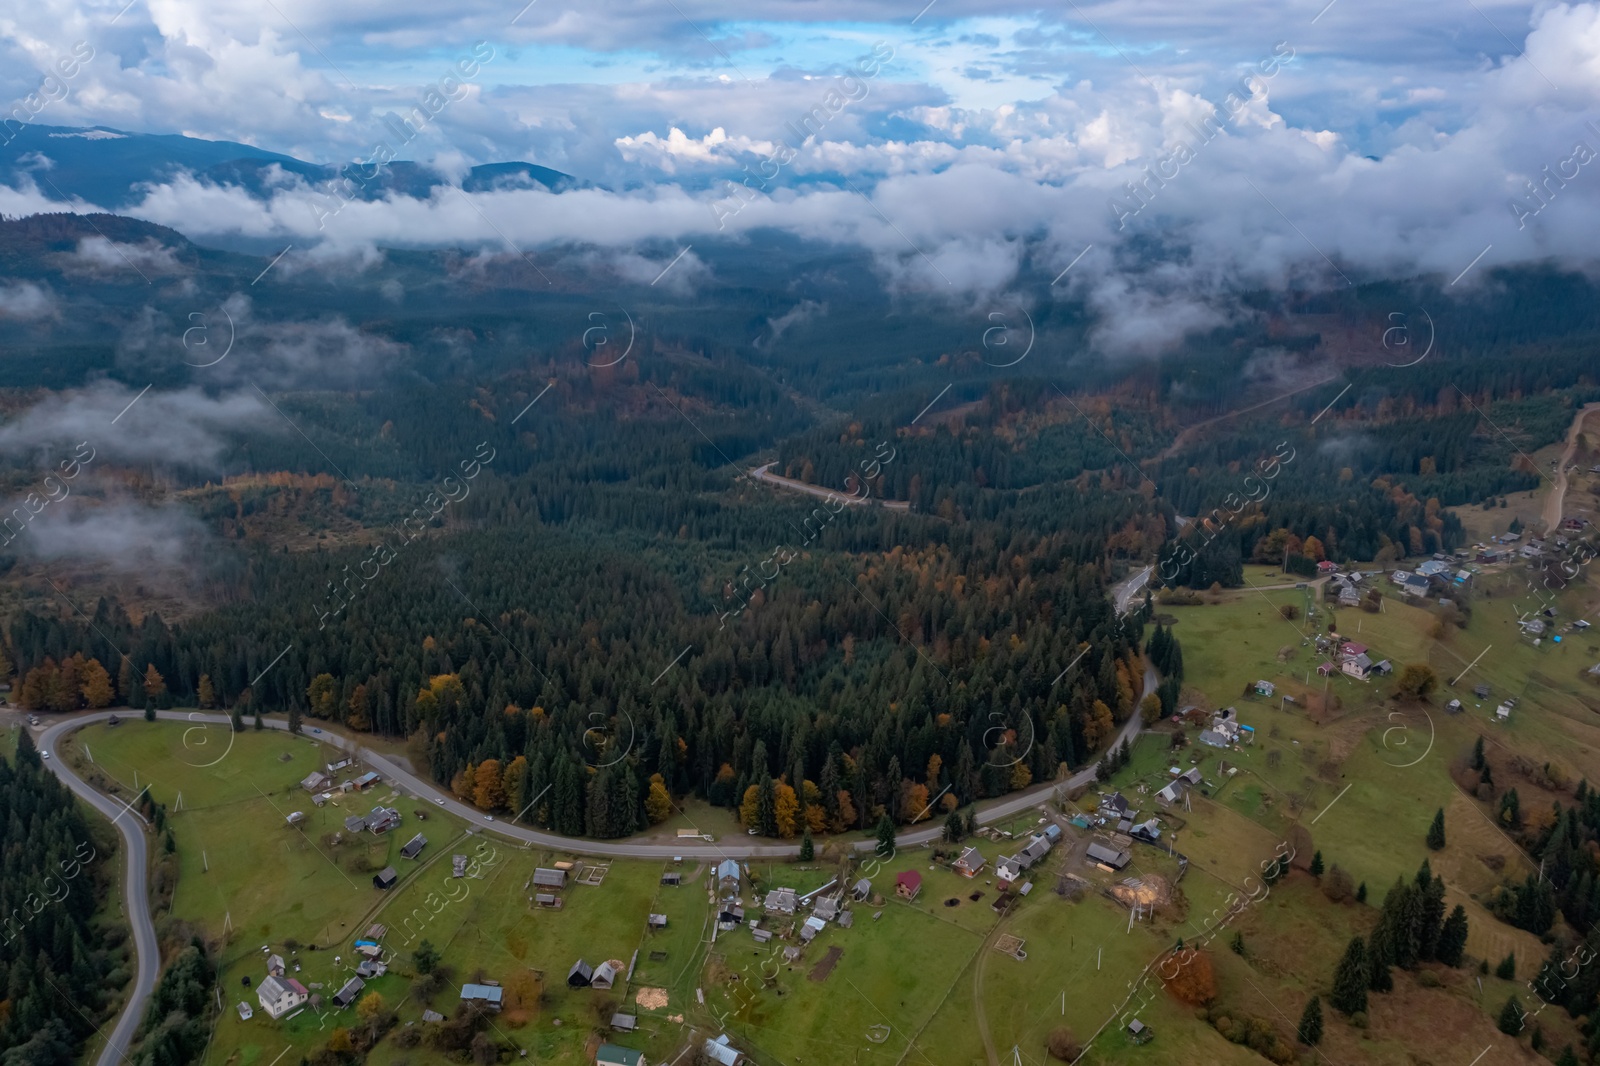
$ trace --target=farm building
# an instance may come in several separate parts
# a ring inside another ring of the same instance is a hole
[[[373,876],[373,884],[375,888],[384,889],[392,888],[398,880],[398,875],[394,867],[386,867]]]
[[[467,983],[462,986],[460,998],[463,1002],[483,1003],[494,1009],[499,1009],[502,1001],[503,990],[500,986],[472,983]]]
[[[856,882],[853,887],[852,891],[857,901],[864,901],[871,895],[872,887],[869,879],[863,878]]]
[[[702,1049],[705,1056],[721,1066],[737,1066],[744,1061],[744,1055],[731,1046],[730,1038],[725,1033],[715,1039],[706,1039]]]
[[[831,896],[819,899],[815,905],[813,913],[816,917],[824,921],[835,919],[839,911],[839,899]]]
[[[595,967],[590,980],[590,986],[595,989],[608,990],[613,987],[619,974],[620,964],[614,961],[606,961]]]
[[[546,868],[536,868],[533,878],[533,883],[537,886],[548,888],[563,888],[565,884],[566,872],[561,870]]]
[[[574,988],[590,986],[594,971],[581,957],[570,969],[567,979],[567,985]]]
[[[354,779],[351,783],[356,790],[364,790],[377,784],[381,781],[380,775],[375,772],[370,771]]]
[[[612,1015],[610,1021],[611,1027],[619,1031],[631,1032],[637,1029],[638,1025],[637,1015],[618,1012]]]
[[[300,787],[309,793],[318,793],[326,791],[333,783],[327,775],[319,771],[314,771],[300,782]]]
[[[402,847],[400,853],[403,858],[410,859],[415,859],[427,843],[426,837],[419,833]]]
[[[647,920],[647,926],[652,929],[665,928],[668,924],[668,919],[666,915],[662,914],[649,914]]]
[[[920,873],[916,871],[905,871],[896,876],[896,895],[904,899],[911,900],[915,898],[920,891],[922,879]]]
[[[1118,850],[1096,843],[1091,843],[1088,847],[1086,853],[1090,860],[1106,865],[1119,870],[1128,864],[1131,858],[1127,852]]]
[[[646,1061],[642,1053],[636,1050],[609,1043],[602,1043],[596,1052],[595,1066],[647,1066]]]

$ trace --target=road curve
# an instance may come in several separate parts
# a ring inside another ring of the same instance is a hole
[[[142,816],[91,787],[64,764],[54,749],[59,737],[91,720],[110,717],[109,713],[54,723],[37,736],[36,746],[50,757],[44,762],[68,788],[110,820],[120,830],[128,859],[125,875],[124,900],[137,952],[137,971],[126,1005],[98,1059],[98,1066],[116,1066],[119,1060],[127,1060],[129,1047],[159,974],[159,951],[147,894],[147,846],[142,823]]]
[[[610,842],[568,837],[497,820],[490,822],[481,813],[390,760],[341,735],[324,731],[311,737],[355,756],[413,798],[429,801],[483,830],[517,842],[571,853],[616,858],[666,859],[680,856],[701,859],[791,858],[798,855],[799,845],[751,844],[737,836],[724,843],[644,843]],[[147,847],[136,813],[93,789],[64,764],[55,748],[61,737],[91,723],[108,720],[116,711],[82,713],[50,724],[35,741],[40,751],[51,754],[46,763],[68,787],[119,826],[125,841],[129,858],[125,896],[139,958],[134,990],[96,1066],[115,1066],[123,1056],[159,974],[159,954],[146,891]],[[1047,801],[1057,789],[1068,790],[1094,782],[1097,773],[1092,765],[1062,781],[1044,783],[1006,796],[976,813],[980,825],[1005,820]],[[158,719],[232,727],[229,715],[157,710]],[[942,839],[943,824],[930,823],[926,827],[896,835],[896,847],[913,847]],[[1119,732],[1113,747],[1140,733],[1141,716],[1135,711]],[[851,850],[867,853],[877,846],[871,839],[853,842]],[[265,727],[287,731],[287,721],[262,719]],[[1155,680],[1154,670],[1146,666],[1146,691],[1152,690]],[[1125,599],[1130,599],[1138,585],[1127,590]],[[128,721],[129,710],[122,708],[121,715]]]

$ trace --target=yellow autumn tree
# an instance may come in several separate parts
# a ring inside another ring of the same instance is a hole
[[[1032,775],[1028,767],[1023,762],[1018,762],[1012,769],[1010,777],[1010,785],[1012,790],[1019,790],[1025,788],[1031,783]]]
[[[782,781],[775,783],[774,811],[778,834],[781,838],[788,838],[797,835],[799,828],[800,803],[794,788]]]
[[[451,783],[452,792],[459,800],[472,803],[476,779],[476,767],[470,762],[453,777]],[[440,734],[441,739],[444,734]]]
[[[651,775],[649,787],[645,802],[646,813],[651,824],[659,824],[671,816],[672,806],[671,796],[660,773]]]
[[[942,770],[942,757],[935,752],[929,759],[927,767],[926,784],[929,789],[936,789],[940,787],[940,777]]]
[[[98,709],[109,706],[114,697],[114,692],[109,674],[97,659],[90,658],[86,660],[80,674],[80,681],[84,702],[90,708]]]
[[[197,689],[198,705],[205,710],[214,707],[216,702],[213,682],[208,674],[202,674],[199,679]],[[85,681],[85,698],[87,702],[87,685]],[[107,683],[109,686],[109,675],[107,675]],[[103,666],[100,671],[104,673]]]
[[[153,699],[157,699],[166,692],[166,685],[162,675],[153,664],[148,664],[144,676],[144,687],[146,695]]]
[[[486,759],[476,767],[474,778],[473,803],[481,810],[489,811],[501,808],[505,802],[505,793],[501,764],[496,759]]]
[[[832,827],[835,831],[842,831],[854,825],[857,818],[857,812],[853,802],[852,794],[846,789],[841,789],[837,791],[838,816]]]
[[[914,823],[927,817],[931,810],[931,805],[928,798],[928,787],[922,784],[907,782],[902,791],[902,809],[905,818]]]
[[[759,797],[759,786],[751,785],[746,790],[743,796],[740,808],[740,822],[747,828],[758,828],[760,818],[759,811],[760,802]]]
[[[505,766],[501,780],[507,809],[514,813],[521,813],[525,803],[534,798],[524,795],[524,787],[523,776],[527,766],[526,756],[518,755]]]

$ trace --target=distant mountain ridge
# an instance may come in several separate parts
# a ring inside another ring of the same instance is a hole
[[[0,145],[0,183],[16,187],[30,180],[52,198],[79,198],[115,211],[139,203],[141,185],[166,183],[185,171],[204,183],[236,187],[264,200],[286,175],[296,175],[314,187],[338,177],[340,168],[359,164],[322,165],[237,142],[208,140],[176,134],[133,133],[103,126],[79,128],[29,124]],[[518,161],[505,161],[472,167],[460,185],[467,192],[540,187],[556,193],[592,184],[544,166]],[[424,198],[449,180],[420,163],[396,160],[371,179],[345,187],[346,195],[378,200],[388,193]]]

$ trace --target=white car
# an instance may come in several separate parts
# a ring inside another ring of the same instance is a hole
[[[51,753],[47,751],[41,752],[41,758],[47,760],[51,758]]]
[[[444,806],[445,802],[443,798],[439,797],[435,797],[434,801],[437,805]]]
[[[485,814],[484,819],[491,822],[494,821],[494,817],[490,814]]]

